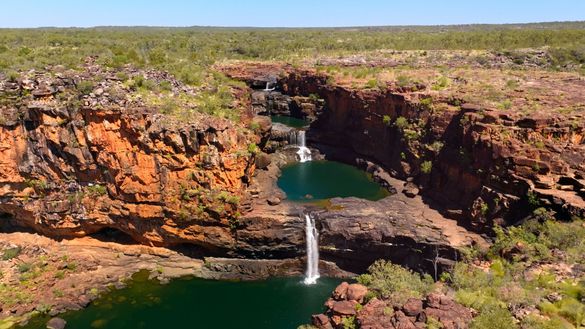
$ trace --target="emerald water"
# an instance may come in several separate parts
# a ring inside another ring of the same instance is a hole
[[[308,125],[308,123],[306,120],[292,117],[288,116],[274,115],[269,116],[271,117],[272,122],[276,123],[280,123],[293,128],[302,128]]]
[[[322,200],[337,197],[348,197],[352,196],[370,200],[378,200],[383,198],[388,195],[388,191],[372,180],[371,176],[355,167],[342,163],[331,161],[309,161],[311,162],[297,163],[282,168],[282,174],[278,181],[278,186],[286,193],[289,200],[300,201]]]
[[[219,281],[191,278],[176,279],[165,285],[147,279],[145,273],[140,273],[129,284],[127,288],[111,291],[90,304],[86,309],[61,315],[67,322],[67,328],[83,329],[88,328],[127,329],[193,328],[240,329],[244,328],[265,329],[296,329],[299,325],[310,322],[310,316],[323,311],[323,304],[340,280],[325,278],[318,279],[318,283],[310,286],[303,284],[301,278],[275,278],[262,281],[245,282]],[[24,329],[44,329],[47,318],[37,318]]]

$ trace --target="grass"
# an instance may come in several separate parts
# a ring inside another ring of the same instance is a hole
[[[21,252],[21,248],[19,247],[13,247],[15,248],[10,248],[3,251],[2,260],[6,261],[18,257],[18,256]]]
[[[514,49],[550,47],[550,61],[557,67],[561,68],[573,63],[584,63],[585,53],[582,46],[585,42],[585,30],[582,22],[516,25],[416,27],[390,27],[338,29],[251,29],[194,27],[190,28],[148,28],[144,27],[128,28],[54,29],[0,29],[0,70],[11,71],[21,69],[42,68],[48,65],[60,64],[68,68],[79,68],[86,56],[99,55],[99,63],[115,69],[129,64],[139,67],[153,67],[168,70],[188,84],[199,85],[205,78],[204,72],[217,61],[229,59],[278,60],[297,61],[303,58],[316,58],[322,55],[333,56],[361,52],[371,52],[384,49],[403,50],[422,50],[429,49],[464,50],[486,49],[491,50],[509,50],[500,52],[519,63],[529,60],[524,54]],[[371,74],[365,71],[358,76]]]

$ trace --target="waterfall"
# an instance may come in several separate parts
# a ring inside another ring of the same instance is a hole
[[[265,91],[271,91],[275,90],[275,87],[271,89],[270,88],[271,82],[269,81],[266,82],[266,86],[264,90]]]
[[[306,270],[305,277],[303,282],[308,285],[316,283],[319,277],[319,267],[318,269],[319,262],[318,237],[318,233],[317,229],[315,225],[315,221],[310,214],[305,214],[306,236],[306,243],[307,265]]]
[[[292,132],[289,136],[289,144],[295,145],[299,148],[297,154],[301,163],[304,162],[311,161],[312,157],[310,149],[306,147],[306,139],[304,130],[299,130]]]

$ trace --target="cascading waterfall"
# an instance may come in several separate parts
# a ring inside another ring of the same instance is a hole
[[[289,143],[298,147],[297,155],[299,156],[299,161],[302,162],[312,161],[312,157],[310,149],[306,147],[306,139],[304,130],[297,130],[289,135]]]
[[[275,90],[275,88],[274,86],[271,90],[270,87],[272,83],[269,81],[266,82],[266,86],[264,90],[265,91],[271,91]]]
[[[319,260],[318,232],[316,227],[314,218],[309,214],[305,214],[306,236],[306,243],[307,265],[304,281],[303,282],[308,285],[316,283],[318,278],[320,277],[318,268]]]

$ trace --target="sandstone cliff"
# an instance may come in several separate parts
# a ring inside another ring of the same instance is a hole
[[[15,225],[23,225],[52,237],[73,237],[91,234],[107,228],[119,230],[141,243],[163,246],[171,246],[186,243],[201,247],[207,254],[222,253],[235,249],[236,240],[232,230],[238,225],[238,210],[246,183],[254,168],[252,155],[248,151],[248,145],[256,141],[255,135],[231,121],[196,112],[187,120],[164,114],[164,106],[151,105],[147,99],[186,98],[199,92],[161,73],[131,70],[116,73],[89,62],[81,73],[67,72],[30,72],[18,77],[4,77],[0,84],[0,212],[4,224],[8,218]],[[150,81],[153,85],[165,83],[169,90],[157,93],[128,85],[136,81]]]

